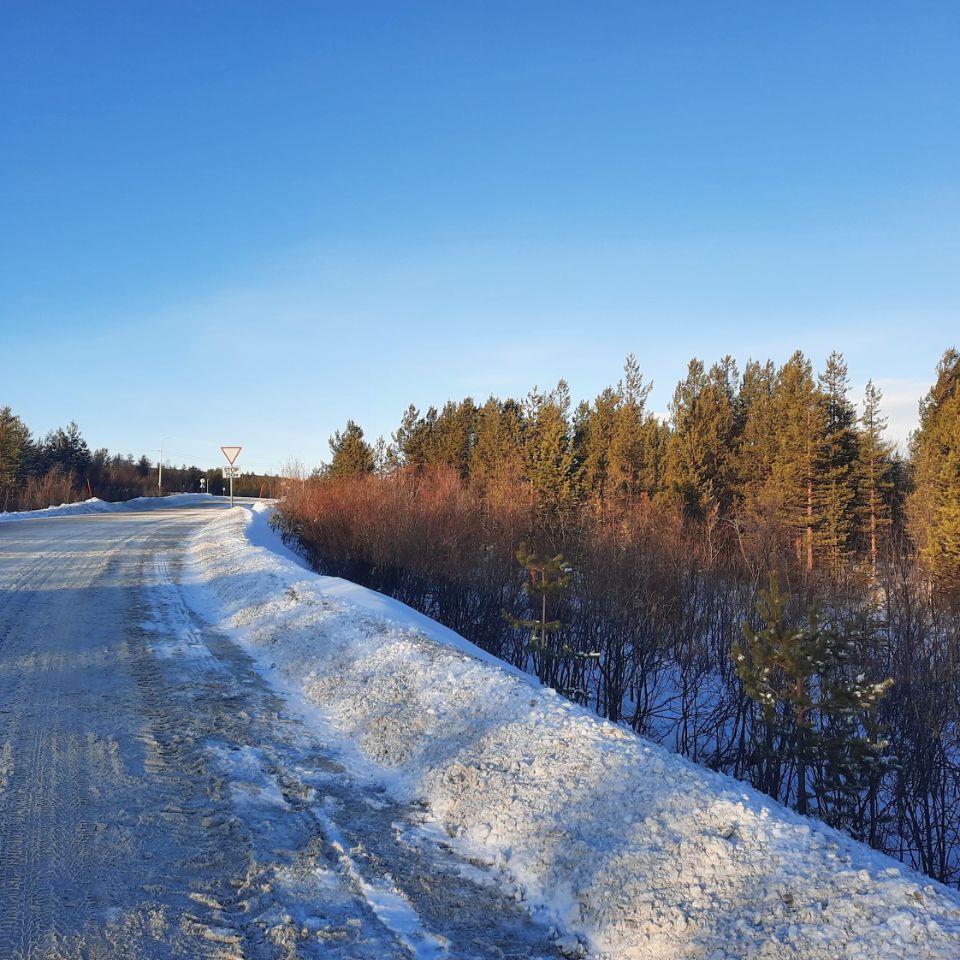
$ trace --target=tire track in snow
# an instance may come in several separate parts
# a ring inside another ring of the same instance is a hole
[[[138,840],[139,821],[164,794],[155,798],[138,777],[133,738],[123,727],[132,727],[139,694],[132,675],[148,651],[127,628],[137,592],[137,562],[145,544],[142,524],[112,526],[108,538],[100,527],[47,522],[42,531],[57,536],[37,539],[38,555],[30,560],[29,551],[5,550],[2,564],[4,588],[0,609],[3,643],[0,647],[0,689],[4,690],[6,783],[0,805],[0,954],[3,958],[157,956],[213,956],[223,951],[212,944],[179,949],[180,934],[164,916],[168,906],[149,902],[139,910],[149,922],[128,922],[138,909],[130,902],[143,894],[145,856],[152,855]],[[31,543],[27,523],[3,531],[5,544]],[[153,944],[144,940],[153,924]],[[116,918],[127,931],[118,936]]]
[[[44,833],[56,833],[56,828],[47,823],[45,803],[57,785],[61,750],[48,757],[51,741],[58,733],[50,730],[51,707],[58,703],[58,691],[50,689],[48,681],[54,658],[43,648],[33,648],[22,628],[28,618],[40,617],[34,628],[36,636],[43,637],[51,627],[47,613],[36,602],[36,596],[54,576],[55,568],[40,556],[16,567],[2,577],[2,644],[0,648],[6,692],[3,709],[6,730],[3,814],[0,818],[0,890],[10,891],[0,912],[0,956],[29,955],[38,924],[53,928],[51,879],[62,872],[61,836],[55,835],[52,844]],[[31,723],[25,724],[14,707],[28,699]],[[19,765],[25,775],[13,777]],[[51,856],[44,856],[45,847],[50,846]]]

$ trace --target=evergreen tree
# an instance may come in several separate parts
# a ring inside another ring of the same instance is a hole
[[[569,389],[562,379],[553,391],[545,394],[535,389],[527,396],[524,444],[524,478],[530,486],[545,518],[552,521],[566,519],[577,501],[580,484],[580,473],[568,417],[570,404]]]
[[[615,417],[609,455],[609,485],[612,493],[630,503],[640,496],[654,497],[661,489],[668,432],[667,426],[658,422],[645,408],[653,384],[645,384],[635,357],[631,354],[626,359],[623,378],[618,387],[621,400]]]
[[[622,404],[622,394],[607,387],[594,401],[593,405],[581,404],[577,411],[575,437],[582,468],[583,486],[599,510],[610,497],[617,483],[613,475],[622,471],[622,465],[614,466],[614,437]]]
[[[576,668],[599,658],[599,653],[577,651],[567,642],[560,639],[566,625],[558,618],[549,618],[548,614],[560,601],[564,592],[571,586],[573,571],[561,553],[551,557],[536,555],[524,543],[515,554],[519,563],[526,569],[528,577],[524,582],[523,589],[531,608],[529,617],[517,617],[503,608],[502,615],[512,629],[528,633],[526,651],[532,657],[534,670],[540,680],[553,686],[565,695],[583,702],[583,685],[574,679]]]
[[[393,435],[394,446],[399,456],[400,463],[404,466],[420,469],[436,461],[436,449],[435,429],[438,415],[435,407],[431,406],[422,418],[416,406],[411,404],[404,413],[400,427]]]
[[[912,451],[915,474],[915,488],[909,503],[913,531],[924,566],[941,596],[960,605],[960,352],[951,348],[944,355],[938,367],[938,380],[921,404],[920,427],[912,439]]]
[[[400,427],[391,435],[398,465],[409,465],[413,463],[415,456],[414,452],[415,446],[414,439],[420,417],[419,410],[414,404],[410,404],[402,416]]]
[[[30,431],[18,416],[14,415],[9,406],[2,406],[0,410],[0,512],[14,507],[18,490],[24,482],[34,454],[34,450]]]
[[[515,496],[516,489],[524,474],[523,444],[524,440],[524,419],[521,405],[515,400],[501,401],[491,396],[476,413],[473,445],[470,455],[469,474],[471,486],[482,496],[494,503],[501,503]]]
[[[848,397],[849,383],[847,366],[841,353],[833,352],[828,359],[826,367],[819,379],[824,409],[824,433],[820,455],[820,463],[816,478],[818,517],[818,540],[829,559],[835,575],[839,574],[853,547],[853,536],[856,524],[857,504],[856,466],[859,452],[855,410]]]
[[[777,371],[772,361],[761,364],[757,361],[750,360],[745,367],[738,394],[738,415],[742,424],[741,442],[738,452],[738,463],[737,479],[742,495],[753,479],[769,477],[776,455],[776,426],[773,400],[777,385]]]
[[[383,437],[379,436],[373,447],[374,471],[378,473],[383,474],[392,468],[391,451]]]
[[[742,427],[733,473],[738,505],[736,521],[738,531],[752,544],[754,554],[769,565],[770,556],[777,545],[783,520],[779,493],[770,482],[780,442],[774,396],[777,385],[777,370],[771,360],[764,364],[751,360],[745,367],[738,395],[738,414]]]
[[[339,477],[364,475],[373,473],[375,466],[375,451],[364,438],[363,430],[353,420],[348,420],[345,430],[336,432],[329,442],[332,455],[332,459],[325,472],[329,477]]]
[[[706,373],[702,362],[696,358],[690,362],[687,377],[678,384],[671,404],[672,432],[667,450],[666,485],[677,498],[687,516],[702,520],[715,511],[728,516],[732,505],[734,486],[735,449],[738,440],[735,409],[737,372],[733,360],[729,356]]]
[[[888,422],[881,412],[882,391],[870,380],[866,385],[864,397],[863,412],[860,419],[859,455],[856,467],[860,521],[868,544],[870,564],[875,579],[877,572],[878,542],[881,531],[890,524],[889,497],[892,487],[892,446],[882,438]]]
[[[46,471],[56,469],[66,475],[74,474],[78,480],[85,480],[91,460],[90,451],[75,421],[71,421],[67,428],[59,428],[47,434],[42,444],[40,455]]]
[[[865,621],[834,628],[822,623],[815,605],[809,608],[805,622],[792,623],[788,613],[788,599],[772,575],[769,589],[760,592],[756,608],[763,625],[759,631],[743,624],[743,645],[734,645],[731,652],[746,694],[760,705],[765,728],[763,759],[789,768],[785,799],[793,800],[799,813],[810,813],[811,791],[816,799],[820,816],[838,822],[852,817],[859,794],[887,744],[877,737],[876,708],[893,681],[869,682],[866,677],[867,631]],[[781,770],[764,785],[777,799]]]
[[[477,411],[473,400],[469,397],[458,403],[449,400],[433,424],[430,462],[445,464],[456,470],[462,479],[467,480],[469,473],[471,451],[475,442],[475,423]]]
[[[576,436],[584,486],[599,509],[607,502],[631,502],[642,494],[651,496],[659,490],[663,454],[660,431],[657,424],[644,408],[652,385],[645,384],[635,357],[631,354],[627,357],[623,378],[614,389],[606,388],[590,406],[583,404],[578,411]]]
[[[558,596],[570,586],[573,571],[561,553],[549,558],[536,555],[524,543],[516,552],[517,561],[527,570],[529,577],[524,583],[523,590],[533,609],[533,616],[519,619],[506,610],[502,611],[504,617],[513,629],[529,631],[528,651],[554,653],[550,638],[564,627],[560,619],[547,619],[548,600]]]
[[[775,436],[775,447],[768,488],[793,533],[798,561],[808,577],[813,574],[815,533],[819,518],[817,484],[821,471],[826,427],[825,406],[813,378],[812,365],[798,350],[778,372],[772,400],[771,423]]]

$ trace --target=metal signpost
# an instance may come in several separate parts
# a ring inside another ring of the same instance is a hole
[[[239,479],[241,475],[240,468],[234,464],[242,449],[240,446],[221,446],[221,450],[231,466],[222,469],[223,477],[230,480],[230,502],[231,508],[234,504],[233,479]]]

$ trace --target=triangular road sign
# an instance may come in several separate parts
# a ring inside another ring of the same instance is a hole
[[[241,451],[243,447],[237,446],[221,446],[221,450],[231,465],[233,465]]]

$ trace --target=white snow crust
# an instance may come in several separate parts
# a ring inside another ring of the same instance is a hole
[[[209,494],[178,494],[161,497],[139,497],[127,501],[113,502],[104,501],[95,497],[82,501],[30,511],[0,512],[0,522],[8,522],[26,519],[47,518],[103,513],[150,510],[199,505],[217,499]]]
[[[580,708],[396,601],[336,578],[314,575],[281,545],[268,526],[267,506],[226,510],[204,528],[193,543],[189,602],[243,644],[266,674],[351,761],[373,771],[400,799],[422,799],[437,822],[461,849],[500,869],[505,884],[516,885],[530,908],[558,930],[558,946],[574,957],[584,950],[596,958],[853,960],[960,959],[960,895],[812,819],[802,817],[734,779],[708,771]],[[402,915],[402,906],[386,898],[382,905]]]

